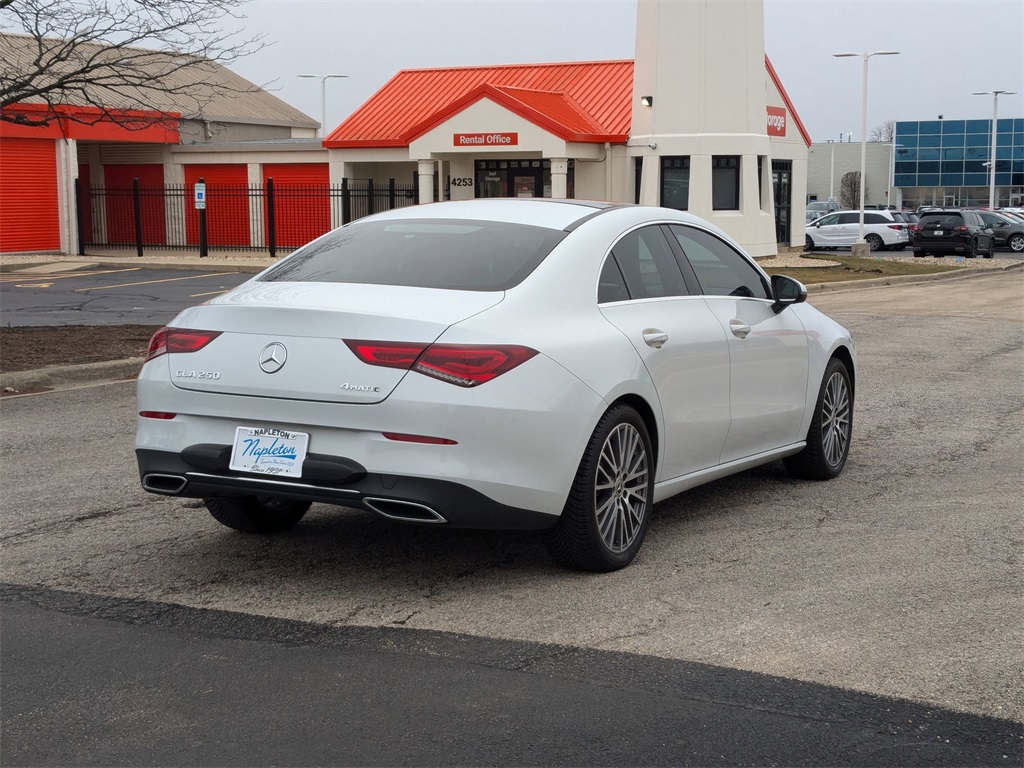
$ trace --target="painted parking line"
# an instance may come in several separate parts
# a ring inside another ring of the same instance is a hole
[[[226,293],[229,289],[214,291],[192,294],[190,294],[190,298],[196,298],[215,295],[220,295]]]
[[[142,281],[112,285],[97,286],[86,288],[75,289],[75,292],[85,292],[95,290],[101,290],[146,285],[159,283],[172,282],[218,276],[231,275],[239,274],[236,271],[221,273],[206,273],[195,275],[154,280]]]
[[[29,280],[43,280],[50,281],[94,276],[99,275],[132,272],[141,270],[141,267],[109,270],[92,271],[75,273],[38,273],[26,274],[22,271],[0,274],[0,283],[16,283]]]

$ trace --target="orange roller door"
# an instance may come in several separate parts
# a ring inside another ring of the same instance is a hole
[[[185,166],[186,196],[186,227],[189,244],[198,244],[198,214],[191,202],[194,184],[203,178],[207,189],[207,240],[209,248],[239,246],[251,246],[250,225],[250,202],[247,165],[243,164],[216,164],[212,165],[189,165]],[[252,201],[254,207],[261,201],[257,198]]]
[[[329,167],[327,163],[309,164],[264,164],[263,169],[264,184],[271,177],[274,182],[274,216],[276,245],[283,248],[298,247],[323,234],[331,228],[330,206]],[[266,210],[264,214],[265,220],[269,214]]]
[[[53,139],[3,138],[0,142],[0,252],[37,251],[60,250],[60,232],[56,148],[56,143]]]
[[[140,206],[143,242],[148,245],[162,245],[166,243],[166,219],[164,195],[164,170],[161,164],[131,164],[127,165],[108,165],[104,167],[104,179],[106,191],[107,236],[110,243],[136,243],[133,187],[134,179],[138,178],[140,186]]]

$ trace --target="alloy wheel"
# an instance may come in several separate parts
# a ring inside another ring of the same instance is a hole
[[[821,418],[822,422],[821,439],[826,461],[833,467],[839,466],[845,457],[849,442],[851,425],[851,403],[846,379],[838,372],[834,372],[826,384],[822,406]]]
[[[614,553],[621,553],[628,549],[643,529],[643,525],[649,502],[648,495],[648,460],[644,442],[638,430],[632,424],[622,423],[615,427],[605,441],[598,460],[594,491],[594,506],[598,530],[604,544]]]

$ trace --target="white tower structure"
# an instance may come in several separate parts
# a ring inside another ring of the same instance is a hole
[[[643,158],[639,202],[652,205],[669,204],[662,181],[664,166],[672,166],[673,208],[686,198],[688,211],[711,221],[739,241],[754,257],[777,253],[772,197],[771,153],[766,120],[766,72],[762,0],[638,0],[631,138],[627,154]],[[688,195],[681,199],[677,187],[683,183],[688,168]]]

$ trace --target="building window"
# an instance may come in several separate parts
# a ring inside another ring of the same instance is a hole
[[[662,164],[660,200],[661,206],[678,210],[688,210],[688,199],[690,168],[690,160],[689,156],[671,157],[667,156],[662,158]]]
[[[635,203],[639,205],[641,197],[641,191],[642,173],[643,157],[636,157],[634,165],[635,181]]]
[[[740,156],[712,156],[712,210],[739,210],[740,168]]]

